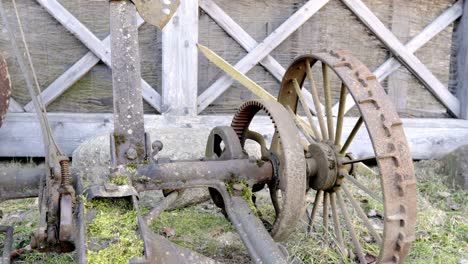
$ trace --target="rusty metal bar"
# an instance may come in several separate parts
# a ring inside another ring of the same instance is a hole
[[[4,245],[2,257],[0,263],[5,264],[9,264],[10,262],[10,255],[12,247],[13,239],[13,227],[9,226],[0,226],[0,232],[5,233],[5,238],[3,243]]]
[[[141,86],[140,59],[139,52],[137,24],[135,19],[136,11],[135,6],[128,0],[112,0],[110,4],[111,57],[112,65],[113,94],[114,106],[114,127],[113,144],[115,148],[111,148],[111,151],[115,153],[117,164],[124,164],[128,162],[136,163],[144,161],[146,157],[145,144],[145,133],[143,115],[143,104]]]
[[[3,201],[13,199],[18,199],[34,197],[38,197],[39,191],[40,179],[45,176],[45,170],[44,166],[40,166],[33,168],[3,168],[0,174],[0,201]]]
[[[186,161],[157,164],[142,165],[137,167],[139,178],[134,180],[136,188],[139,192],[149,190],[161,189],[163,185],[169,185],[172,183],[188,183],[200,180],[206,181],[215,180],[223,182],[236,181],[244,181],[252,184],[266,181],[272,177],[273,173],[273,169],[271,163],[267,162],[263,163],[246,159],[238,160],[218,161]]]

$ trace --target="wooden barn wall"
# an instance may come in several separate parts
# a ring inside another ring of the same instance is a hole
[[[89,51],[79,40],[68,31],[34,0],[16,0],[18,9],[41,87],[45,88]],[[52,112],[81,112],[85,113],[102,112],[112,112],[112,81],[110,69],[100,61],[96,66],[49,106],[48,110]],[[102,40],[109,35],[109,1],[95,0],[61,0],[60,3],[98,37]],[[140,27],[139,36],[142,70],[142,77],[154,88],[160,92],[161,60],[161,52],[160,33],[155,27],[145,24]],[[10,68],[13,90],[12,97],[22,105],[27,104],[30,100],[22,74],[12,52],[6,31],[0,22],[0,51],[6,58]],[[21,44],[17,25],[11,1],[4,1],[9,23],[14,28],[18,43]],[[145,109],[147,113],[157,113],[154,109],[145,102]]]
[[[297,55],[326,49],[348,49],[373,70],[389,57],[389,52],[356,18],[339,0],[331,0],[327,5],[294,33],[271,54],[283,67],[287,67]],[[44,10],[34,0],[17,0],[19,10],[41,86],[46,87],[84,55],[88,52],[87,48]],[[454,2],[453,0],[434,0],[429,2],[422,0],[365,0],[364,2],[378,17],[404,43],[420,32],[428,24]],[[218,5],[259,43],[304,4],[306,0],[214,0]],[[58,112],[112,112],[111,72],[106,65],[99,63],[87,75],[49,106],[49,111]],[[384,82],[384,86],[397,105],[399,112],[405,117],[447,117],[446,110],[407,70],[401,68]],[[145,24],[139,30],[142,70],[142,77],[154,88],[160,92],[161,76],[161,35],[155,28]],[[452,26],[450,26],[415,53],[441,82],[448,86],[451,42],[452,38]],[[109,34],[108,23],[108,2],[100,0],[59,0],[62,4],[97,36],[102,40]],[[246,55],[245,50],[231,38],[205,13],[200,10],[200,42],[212,49],[233,64]],[[204,114],[232,113],[244,101],[255,97],[249,91],[236,83],[202,113]],[[6,57],[10,67],[13,86],[13,96],[22,106],[30,100],[21,74],[10,50],[7,34],[2,25],[0,33],[0,51]],[[223,74],[200,54],[199,59],[199,94]],[[260,66],[255,66],[247,75],[274,94],[278,94],[279,82]],[[5,0],[9,21],[14,21],[11,2]],[[337,98],[339,85],[334,85],[333,97]],[[145,103],[147,114],[157,112]]]

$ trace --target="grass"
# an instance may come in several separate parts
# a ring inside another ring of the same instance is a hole
[[[165,236],[164,230],[170,228],[174,230],[174,236],[169,236],[169,240],[179,245],[196,251],[209,256],[215,256],[220,248],[221,246],[218,237],[224,233],[233,232],[234,229],[230,222],[226,220],[221,213],[213,213],[212,210],[203,210],[203,206],[198,206],[166,212],[164,212],[151,227],[155,232]]]
[[[38,221],[39,217],[38,206],[38,198],[30,198],[32,199],[12,200],[1,203],[0,208],[3,214],[3,218],[0,221],[0,225],[8,225],[14,227],[14,236],[13,249],[23,248],[29,244],[32,233],[38,228]],[[41,253],[36,251],[28,251],[19,256],[15,261],[17,263],[33,263],[56,264],[75,263],[75,261],[72,254]],[[3,243],[4,235],[0,239],[0,252],[3,248]]]
[[[418,182],[418,213],[416,238],[405,263],[457,263],[462,259],[468,259],[468,193],[446,184],[446,176],[441,174],[438,169],[438,163],[434,161],[416,162],[416,174]],[[248,263],[248,255],[232,225],[211,203],[172,211],[164,212],[151,227],[157,233],[168,236],[169,240],[179,245],[189,248],[220,261],[235,263]],[[118,201],[110,203],[97,202],[87,206],[89,213],[93,208],[106,213],[97,215],[92,224],[87,227],[87,232],[105,244],[114,245],[117,240],[117,245],[87,253],[91,263],[124,263],[133,256],[140,256],[142,252],[142,245],[136,233],[136,215],[127,201]],[[291,259],[296,257],[307,263],[351,263],[343,254],[327,243],[324,243],[323,226],[318,225],[312,237],[304,235],[303,226],[284,244],[290,253]],[[3,202],[0,207],[4,216],[0,223],[14,225],[15,229],[15,248],[24,247],[29,241],[30,234],[37,228],[37,199],[23,199],[25,200]],[[29,252],[21,256],[18,262],[25,263],[75,263],[71,254],[60,255]],[[363,193],[353,190],[358,200],[364,204],[364,211],[375,210],[382,214],[382,207],[372,199],[365,199]],[[267,203],[258,203],[262,217],[272,222],[274,214],[272,206]],[[375,243],[364,243],[367,251],[375,253],[378,249]],[[356,231],[363,237],[367,231],[359,227]]]

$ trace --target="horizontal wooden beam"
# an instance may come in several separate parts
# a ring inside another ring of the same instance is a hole
[[[446,106],[450,113],[457,117],[460,115],[460,102],[427,68],[424,64],[403,45],[361,0],[342,0],[347,7],[371,30],[394,55],[400,62],[406,66],[425,87],[429,89],[440,102]]]
[[[73,85],[77,80],[85,74],[101,59],[107,66],[111,67],[110,46],[109,36],[103,41],[99,40],[90,30],[77,19],[65,8],[55,0],[35,0],[42,6],[58,21],[82,42],[86,46],[92,51],[96,57],[95,59],[88,53],[48,87],[46,90],[50,89],[47,93],[41,94],[46,105],[50,103],[67,89]],[[160,112],[161,98],[159,93],[150,86],[145,80],[141,79],[142,87],[143,97],[151,106]],[[26,111],[33,112],[33,106],[31,101],[25,107]],[[143,24],[143,20],[138,16],[137,22],[139,26]],[[99,60],[95,61],[97,57]]]
[[[465,144],[468,137],[468,121],[453,119],[403,119],[405,131],[414,159],[428,159],[437,158]],[[89,138],[99,134],[110,133],[113,129],[113,118],[111,114],[71,114],[49,113],[48,117],[60,148],[70,157],[74,149]],[[43,156],[43,148],[39,125],[36,115],[31,113],[9,113],[6,118],[4,124],[0,130],[0,157]],[[145,126],[146,130],[166,128],[187,128],[187,133],[191,132],[190,128],[204,128],[209,130],[216,126],[223,125],[230,125],[233,116],[204,116],[184,117],[153,115],[145,115]],[[358,134],[350,149],[360,157],[371,156],[371,144],[363,127]],[[253,123],[253,129],[269,136],[273,133],[271,122],[267,117],[259,116]],[[345,118],[343,133],[343,140],[348,135],[356,122],[356,118]]]
[[[424,29],[405,44],[405,48],[410,52],[413,53],[423,46],[428,42],[434,37],[441,32],[461,16],[462,12],[462,8],[463,0],[459,0],[452,6],[446,10],[439,16],[428,25]],[[397,70],[402,65],[399,61],[393,57],[391,57],[382,64],[373,72],[376,76],[380,83],[387,78],[391,74]],[[346,102],[345,112],[348,112],[355,104],[354,100],[352,99],[351,95],[347,95]],[[333,108],[333,113],[335,117],[338,112],[338,102]]]
[[[325,5],[330,0],[309,0],[298,10],[258,45],[252,50],[242,59],[234,65],[241,73],[245,74],[262,60],[285,40],[289,36],[294,32],[302,25],[313,15]],[[207,107],[230,87],[234,81],[229,75],[225,74],[216,81],[199,96],[198,101],[198,113],[202,112]]]
[[[258,44],[255,39],[250,36],[246,31],[229,16],[212,0],[200,0],[199,3],[200,7],[229,35],[237,42],[248,52],[252,51]],[[281,64],[270,55],[267,55],[264,59],[259,62],[262,66],[276,78],[280,83],[286,71],[286,69]],[[310,92],[305,89],[302,90],[306,103],[311,110],[315,115],[315,107]],[[321,106],[323,110],[323,105],[321,105]]]

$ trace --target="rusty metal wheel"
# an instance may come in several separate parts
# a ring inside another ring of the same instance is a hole
[[[1,56],[0,57],[0,128],[6,115],[8,109],[11,92],[11,84],[7,66],[5,59]]]
[[[261,146],[262,158],[269,160],[273,164],[274,172],[274,177],[268,184],[270,193],[275,210],[275,221],[272,225],[270,232],[273,238],[278,241],[285,240],[295,229],[298,216],[303,215],[305,210],[306,172],[304,153],[304,149],[299,142],[299,135],[296,127],[293,121],[289,118],[289,114],[285,108],[277,102],[273,101],[252,100],[243,104],[235,115],[231,125],[238,137],[243,148],[247,139],[251,139],[258,142]],[[249,129],[252,120],[259,112],[263,112],[270,117],[275,130],[273,138],[269,147],[267,147],[262,135]]]
[[[416,184],[411,156],[403,130],[402,123],[385,92],[372,72],[356,58],[344,51],[331,51],[298,57],[287,70],[283,79],[278,101],[285,106],[309,142],[307,154],[309,198],[312,201],[309,206],[309,227],[310,235],[317,238],[323,238],[323,243],[335,249],[342,257],[364,263],[402,263],[414,238],[416,218]],[[363,124],[366,128],[375,155],[362,159],[354,159],[352,153],[346,153]],[[358,116],[355,125],[346,139],[343,135],[343,127],[347,92],[351,95],[356,104]],[[364,160],[377,162],[378,174],[366,176],[352,173],[358,164]],[[310,86],[311,98],[315,106],[315,117],[312,116],[302,92],[302,86]],[[332,103],[332,83],[341,87],[336,97],[339,105],[336,117],[333,116]],[[296,115],[299,106],[299,110],[305,111],[309,122],[305,122]],[[318,79],[323,83],[321,89],[317,88]],[[323,109],[320,98],[324,101]]]

